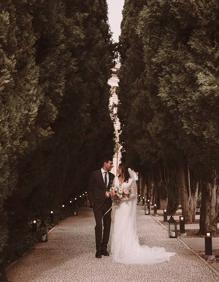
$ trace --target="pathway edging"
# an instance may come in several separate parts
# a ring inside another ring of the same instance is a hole
[[[206,265],[217,275],[219,275],[219,272],[204,259],[193,249],[184,241],[183,240],[183,239],[179,237],[175,238],[181,243],[188,249],[196,256]],[[161,225],[164,229],[168,231],[167,227],[161,222],[160,221],[160,220],[151,215],[150,215],[157,223]]]

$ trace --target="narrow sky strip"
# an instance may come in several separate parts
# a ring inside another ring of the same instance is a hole
[[[124,3],[124,0],[107,0],[108,6],[108,13],[109,23],[111,30],[113,34],[113,40],[114,42],[118,42],[121,31],[120,27],[122,19],[122,11]]]

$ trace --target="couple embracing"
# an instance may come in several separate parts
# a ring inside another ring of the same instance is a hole
[[[95,228],[96,248],[96,258],[100,258],[103,256],[109,256],[110,254],[107,248],[110,236],[112,203],[114,199],[113,212],[113,225],[111,237],[111,253],[114,261],[119,263],[130,264],[151,264],[160,263],[168,260],[175,253],[166,252],[164,248],[158,247],[149,247],[145,245],[140,245],[137,233],[136,222],[137,187],[133,171],[125,166],[124,164],[120,164],[117,171],[117,175],[115,176],[110,172],[113,166],[113,163],[111,159],[104,159],[101,169],[93,172],[90,177],[88,190],[89,198],[92,204],[96,224]]]

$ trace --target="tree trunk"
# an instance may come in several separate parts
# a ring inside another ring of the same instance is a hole
[[[177,210],[177,209],[179,202],[179,190],[178,180],[177,170],[174,168],[169,168],[168,171],[168,177],[166,177],[167,189],[167,194],[168,198],[167,209],[168,214],[174,214]]]
[[[141,175],[143,174],[139,175],[139,179],[137,189],[138,187],[138,192],[137,190],[138,195],[142,193],[141,192],[143,188],[142,189],[143,185],[143,175]]]
[[[167,209],[167,204],[168,200],[167,195],[167,183],[166,179],[165,170],[164,168],[160,168],[159,170],[158,187],[158,198],[159,200],[158,207],[163,210],[166,209]]]
[[[189,222],[190,218],[189,213],[189,198],[188,191],[186,183],[186,180],[185,167],[183,163],[180,163],[179,167],[178,168],[178,182],[180,194],[182,210],[182,215],[184,216],[185,220],[185,222]]]
[[[213,233],[215,234],[217,229],[217,225],[219,209],[218,197],[219,191],[219,187],[217,179],[217,173],[215,169],[214,173],[214,177],[211,186],[211,195],[210,193],[211,198],[210,207],[210,213],[209,218],[210,216],[210,221],[209,230]]]
[[[219,186],[217,185],[215,180],[214,180],[211,191],[211,195],[210,210],[210,221],[209,230],[214,234],[215,234],[217,230],[218,212],[219,212],[218,208],[217,197],[218,191]]]
[[[179,165],[178,172],[178,176],[180,195],[181,199],[182,211],[186,223],[193,223],[195,220],[196,208],[198,196],[199,182],[193,183],[191,175],[189,166],[182,163]]]
[[[190,170],[188,166],[187,170],[188,188],[188,221],[189,223],[193,223],[195,220],[196,209],[198,196],[199,183],[197,181],[194,185],[196,186],[192,188],[192,184]]]
[[[213,234],[216,233],[217,228],[218,212],[219,212],[218,205],[218,199],[219,187],[217,183],[216,174],[216,172],[212,183],[208,182],[203,184],[202,186],[201,205],[200,224],[200,228],[199,233],[203,235],[207,232],[212,232]]]
[[[145,198],[146,196],[148,187],[147,189],[147,187],[145,177],[146,176],[142,176],[141,179],[141,196],[142,194]]]
[[[191,196],[189,200],[189,222],[194,223],[195,221],[196,210],[198,198],[199,186],[199,182],[196,183],[195,192],[191,194]]]
[[[155,172],[154,170],[154,204],[156,204],[158,209],[160,209],[160,189],[161,179],[160,170],[158,169],[157,168]]]
[[[209,226],[209,222],[210,204],[210,195],[211,185],[210,187],[209,183],[202,183],[201,196],[201,201],[200,218],[200,227],[199,232],[201,235],[205,235],[208,230]]]
[[[146,188],[147,192],[146,195],[146,199],[150,199],[148,200],[152,201],[152,194],[153,196],[152,191],[152,185],[151,178],[149,177],[147,177],[146,184],[147,190]]]

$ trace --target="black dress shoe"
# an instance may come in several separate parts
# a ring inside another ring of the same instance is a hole
[[[109,252],[107,250],[103,250],[102,249],[101,254],[105,256],[109,256]]]
[[[95,257],[98,258],[102,258],[101,252],[96,252],[96,253]]]

